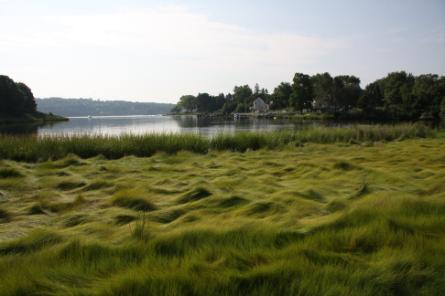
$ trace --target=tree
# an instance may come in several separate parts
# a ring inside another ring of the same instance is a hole
[[[372,112],[378,107],[382,107],[383,105],[383,89],[381,81],[377,81],[367,85],[367,86],[361,95],[358,101],[358,107],[362,109],[366,112]]]
[[[215,97],[216,96],[211,96],[207,93],[200,93],[196,98],[197,107],[197,111],[203,113],[210,113],[215,112],[221,109],[225,103],[225,99],[224,94],[221,94]]]
[[[211,98],[209,94],[207,93],[199,93],[197,97],[196,96],[197,111],[200,112],[208,112],[211,107]]]
[[[254,87],[254,94],[256,95],[260,94],[260,87],[258,83],[256,83]]]
[[[344,75],[334,77],[334,100],[336,105],[343,111],[347,111],[357,106],[359,98],[362,92],[360,85],[360,79],[354,76]]]
[[[273,99],[272,109],[282,109],[288,107],[290,100],[291,95],[293,91],[291,84],[286,82],[282,82],[280,85],[275,88],[272,94],[272,101]]]
[[[442,85],[441,81],[438,75],[427,74],[415,77],[415,81],[412,90],[412,101],[414,113],[413,116],[418,117],[423,113],[428,113],[438,118],[440,110],[441,99],[444,94],[445,84]]]
[[[235,86],[234,90],[233,99],[236,103],[235,112],[247,112],[249,111],[249,107],[253,101],[253,94],[252,89],[247,85],[243,85],[245,86]]]
[[[33,113],[25,111],[25,104],[27,99],[24,92],[20,90],[19,86],[11,79],[7,76],[0,76],[0,114],[8,116],[20,116],[29,113]],[[34,98],[31,93],[29,100],[32,100],[35,105]],[[32,105],[30,101],[28,105]]]
[[[233,96],[234,100],[241,102],[249,100],[252,96],[253,94],[252,89],[247,85],[243,85],[245,86],[235,86],[234,88],[234,92]]]
[[[23,112],[27,114],[33,113],[36,112],[36,107],[37,107],[34,96],[31,90],[26,84],[22,83],[17,83],[17,86],[20,92],[21,92],[24,99]]]
[[[384,81],[384,102],[385,108],[393,118],[398,119],[407,118],[411,118],[413,115],[414,107],[412,93],[412,88],[416,79],[412,75],[402,71],[400,72],[395,72],[388,74]]]
[[[223,106],[221,112],[224,114],[229,114],[235,112],[235,111],[237,107],[237,103],[235,101],[231,100],[226,100],[226,101]]]
[[[289,99],[289,105],[296,110],[300,110],[300,112],[303,112],[303,109],[312,109],[312,102],[314,98],[314,92],[311,77],[308,75],[300,73],[295,73],[293,80],[292,89],[292,93]]]
[[[179,102],[178,105],[180,108],[181,109],[185,109],[187,113],[188,112],[191,112],[197,109],[197,100],[195,96],[191,95],[185,95],[181,97]]]
[[[445,95],[442,99],[441,104],[441,109],[440,116],[441,118],[445,118]]]

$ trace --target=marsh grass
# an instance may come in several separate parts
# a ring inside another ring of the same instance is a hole
[[[131,191],[132,190],[122,190],[115,194],[112,200],[112,204],[116,206],[132,209],[138,211],[144,211],[146,212],[154,210],[158,208],[150,201],[143,197],[143,193]]]
[[[140,212],[134,224],[134,228],[131,228],[131,223],[130,226],[131,231],[133,237],[139,240],[148,240],[150,235],[148,227],[149,220],[148,222],[147,214],[144,212]]]
[[[35,203],[29,208],[28,213],[31,215],[39,215],[46,214],[45,210],[44,209],[45,206],[41,203]]]
[[[6,179],[9,178],[18,178],[23,176],[18,170],[11,168],[1,168],[0,171],[0,178]]]
[[[0,208],[0,223],[4,223],[12,221],[11,220],[12,216],[7,210]]]
[[[186,193],[178,199],[178,203],[187,203],[200,200],[208,197],[212,195],[212,193],[207,189],[203,187],[198,187]]]
[[[39,230],[32,233],[28,236],[19,240],[4,244],[0,246],[0,254],[13,254],[34,252],[43,248],[49,246],[62,242],[62,238],[59,234],[51,232]]]
[[[158,134],[136,135],[125,135],[117,137],[99,135],[89,136],[26,137],[14,136],[0,136],[0,159],[10,159],[20,161],[42,161],[52,159],[60,159],[70,155],[76,155],[82,158],[88,158],[100,155],[108,159],[115,159],[131,155],[141,157],[150,156],[157,152],[176,153],[180,151],[189,151],[197,153],[206,153],[210,150],[224,150],[237,151],[256,150],[262,148],[267,148],[271,149],[288,145],[300,146],[305,143],[333,143],[337,142],[350,143],[371,143],[377,141],[387,141],[429,137],[434,135],[434,131],[423,124],[400,124],[398,125],[358,125],[346,128],[322,127],[306,129],[295,131],[280,131],[265,133],[252,133],[220,134],[210,139],[191,134]],[[52,163],[55,167],[62,168],[73,165],[79,165],[83,163],[74,156],[59,162]]]
[[[437,138],[377,143],[372,146],[305,143],[301,146],[288,145],[280,149],[261,149],[244,153],[225,151],[212,151],[208,154],[184,152],[175,154],[159,153],[149,158],[128,156],[118,160],[108,160],[101,157],[84,159],[71,155],[57,160],[29,163],[4,160],[0,166],[15,168],[23,177],[0,180],[0,190],[8,197],[1,200],[0,215],[12,217],[0,223],[0,295],[441,295],[444,290],[445,244],[445,139]],[[86,185],[72,190],[56,187],[60,182],[69,180],[66,175],[56,175],[63,163],[63,172],[73,176],[72,181],[86,180]],[[35,216],[30,209],[37,205]],[[109,182],[115,190],[109,191]]]

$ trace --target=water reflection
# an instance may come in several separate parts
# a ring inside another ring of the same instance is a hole
[[[37,134],[39,126],[41,126],[42,125],[30,124],[1,124],[0,127],[0,134],[13,135],[33,135]]]
[[[298,121],[251,118],[243,118],[238,120],[206,118],[199,118],[195,116],[112,116],[108,117],[95,117],[91,118],[83,117],[72,118],[68,121],[41,126],[37,125],[12,125],[0,126],[0,133],[13,134],[36,134],[40,136],[56,135],[95,134],[109,135],[134,134],[159,133],[192,133],[207,136],[211,136],[220,133],[235,133],[241,131],[272,131],[286,129],[301,129],[321,125],[325,126],[338,125],[337,123],[322,121]]]
[[[220,133],[234,133],[240,131],[269,131],[282,129],[295,128],[296,124],[289,121],[264,119],[247,118],[238,120],[199,118],[196,116],[116,116],[112,117],[72,118],[67,122],[63,122],[50,126],[38,127],[38,135],[42,136],[51,135],[95,134],[116,135],[126,134],[167,133],[193,133],[208,136],[214,135]]]

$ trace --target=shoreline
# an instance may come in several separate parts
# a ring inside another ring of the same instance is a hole
[[[64,117],[52,114],[48,114],[38,112],[34,114],[26,114],[25,116],[17,117],[0,117],[0,124],[3,125],[26,124],[41,124],[54,122],[58,122],[69,121],[69,118]]]

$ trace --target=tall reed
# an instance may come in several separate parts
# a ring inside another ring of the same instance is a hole
[[[71,154],[86,158],[102,155],[109,159],[115,159],[130,155],[139,157],[150,156],[157,152],[175,153],[182,150],[198,153],[206,153],[209,149],[239,151],[254,150],[262,148],[275,148],[294,143],[302,143],[367,142],[401,140],[411,138],[421,138],[435,136],[435,130],[421,124],[401,124],[397,125],[359,125],[348,127],[319,127],[294,131],[289,130],[261,133],[255,133],[249,132],[233,134],[220,134],[210,138],[192,134],[165,134],[127,135],[117,136],[95,135],[58,136],[48,137],[26,136],[12,136],[6,135],[0,136],[0,159],[9,159],[21,161],[36,161],[52,159],[59,159]]]

